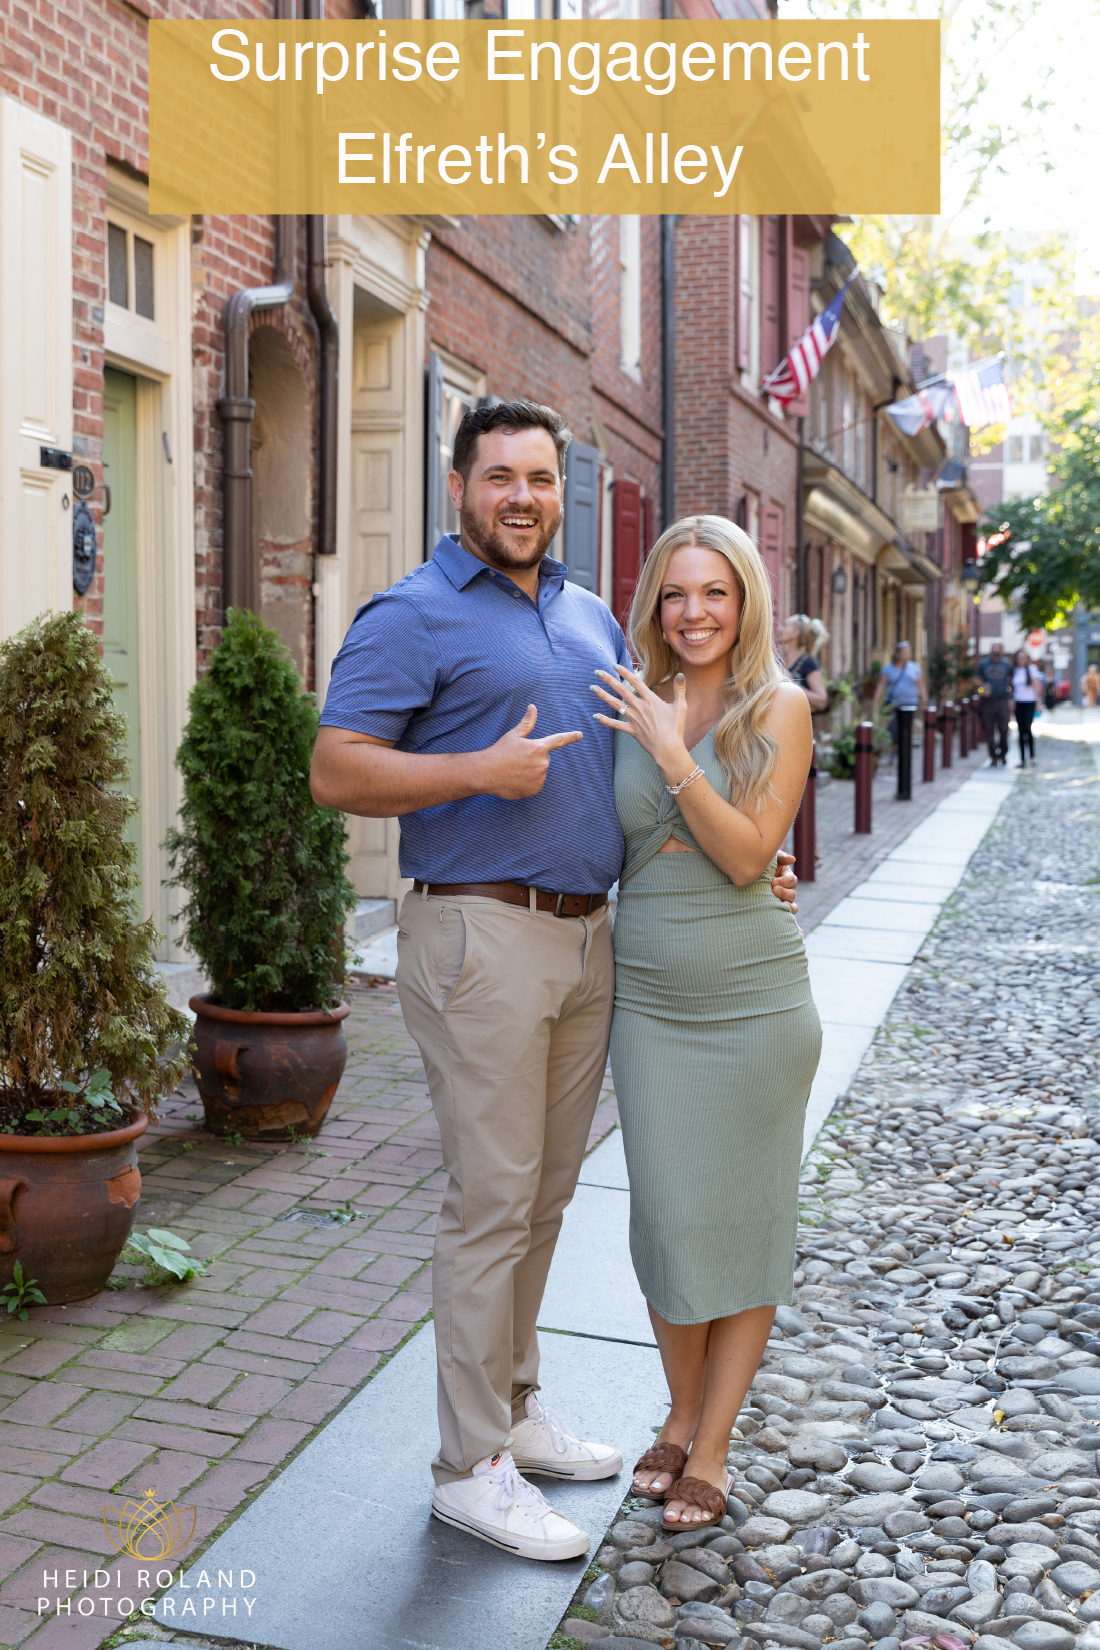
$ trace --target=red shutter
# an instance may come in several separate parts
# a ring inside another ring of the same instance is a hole
[[[613,489],[613,610],[617,619],[625,626],[630,604],[641,567],[641,491],[639,483],[616,478]]]
[[[762,219],[761,298],[761,351],[760,370],[762,379],[775,368],[786,353],[783,342],[781,325],[783,302],[782,263],[784,219],[775,215],[765,215]]]
[[[788,349],[798,340],[809,326],[809,257],[806,250],[791,243],[788,247],[787,286],[787,345]],[[808,394],[788,404],[787,411],[794,416],[809,416],[809,399]]]
[[[760,548],[771,587],[774,613],[777,620],[781,619],[780,602],[780,577],[783,531],[783,512],[780,506],[764,505],[761,512]]]
[[[642,500],[642,520],[641,559],[643,562],[648,555],[654,543],[654,501],[651,496],[645,495]]]
[[[751,360],[751,323],[753,280],[752,260],[753,238],[753,218],[749,215],[738,215],[738,290],[737,339],[737,364],[739,369],[746,372],[750,370]]]

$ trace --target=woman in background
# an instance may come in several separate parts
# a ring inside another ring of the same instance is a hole
[[[1043,675],[1032,661],[1026,650],[1022,648],[1016,652],[1012,681],[1014,712],[1017,727],[1020,757],[1019,768],[1026,767],[1029,753],[1031,762],[1035,762],[1035,747],[1032,726],[1038,707],[1038,698],[1045,686]]]
[[[727,1511],[729,1437],[767,1341],[777,1304],[792,1300],[798,1178],[806,1104],[819,1056],[822,1029],[810,994],[804,944],[792,913],[772,897],[769,879],[806,784],[812,742],[808,695],[786,678],[774,651],[770,585],[759,555],[747,535],[723,517],[695,516],[676,523],[661,536],[643,567],[631,609],[629,635],[640,672],[601,673],[596,692],[615,714],[596,718],[616,730],[615,799],[626,842],[615,929],[616,994],[610,1051],[630,1180],[632,1258],[646,1300],[673,1402],[660,1436],[635,1466],[634,1493],[665,1500],[664,1528],[693,1530],[719,1523]]]
[[[820,712],[828,707],[828,694],[817,655],[829,638],[829,633],[819,619],[813,619],[803,614],[792,615],[777,631],[777,641],[783,661],[792,679],[804,690],[812,712]]]

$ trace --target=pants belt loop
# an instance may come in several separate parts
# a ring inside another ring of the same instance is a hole
[[[565,895],[560,892],[556,899],[554,914],[555,918],[560,918],[562,914],[563,904]]]
[[[528,890],[529,898],[529,912],[532,917],[537,914],[537,890],[535,886],[531,885]]]
[[[429,885],[426,881],[422,886],[422,900],[426,901],[429,895]]]

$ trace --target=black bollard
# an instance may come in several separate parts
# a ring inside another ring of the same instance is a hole
[[[912,774],[912,737],[914,712],[914,708],[899,708],[896,713],[897,719],[897,781],[896,800],[911,800]]]

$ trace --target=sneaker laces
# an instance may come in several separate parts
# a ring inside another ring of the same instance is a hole
[[[571,1430],[557,1412],[550,1408],[541,1406],[536,1399],[536,1412],[531,1418],[543,1424],[550,1438],[552,1446],[556,1453],[565,1454],[570,1446],[583,1447],[583,1443]]]
[[[494,1503],[496,1510],[504,1512],[514,1505],[541,1514],[551,1510],[548,1502],[541,1492],[521,1475],[509,1454],[506,1466],[503,1460],[498,1468],[491,1475],[498,1485]]]

